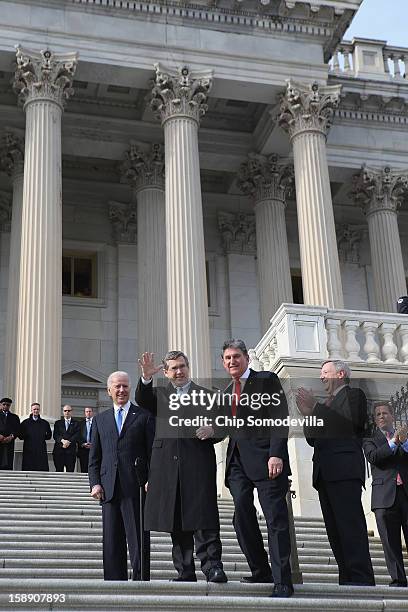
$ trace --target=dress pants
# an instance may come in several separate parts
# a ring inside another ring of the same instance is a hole
[[[78,456],[80,463],[81,474],[82,473],[87,473],[88,471],[89,455],[89,449],[85,448],[79,448],[78,451]]]
[[[408,498],[403,486],[397,486],[394,504],[389,508],[375,510],[376,520],[384,552],[387,567],[393,583],[407,584],[407,579],[404,566],[401,537],[401,527],[403,531],[406,546],[408,550]]]
[[[53,457],[55,468],[57,472],[63,472],[65,467],[67,472],[75,472],[76,457],[76,453],[71,451],[71,449],[65,449],[61,448],[53,453]]]
[[[238,451],[235,449],[228,468],[227,483],[234,501],[235,509],[233,523],[241,549],[245,556],[254,578],[265,578],[273,576],[274,583],[279,584],[292,585],[290,561],[290,544],[289,523],[286,496],[288,489],[288,478],[282,475],[275,479],[270,479],[255,481],[249,479],[241,462]],[[268,531],[269,554],[271,566],[269,565],[260,530],[253,498],[253,491],[256,486],[259,499],[263,511]]]
[[[319,478],[317,488],[322,512],[329,541],[339,569],[339,585],[367,585],[371,586],[375,584],[373,570],[369,550],[367,527],[361,500],[361,481],[357,479],[329,482]]]
[[[124,497],[120,485],[119,478],[117,477],[113,497],[111,501],[102,504],[103,538],[103,554],[104,580],[128,580],[127,546],[129,551],[129,556],[133,572],[132,580],[141,580],[140,553],[140,502],[139,497]],[[144,532],[144,557],[143,580],[150,580],[150,532]],[[135,492],[138,496],[140,492]]]
[[[207,576],[211,568],[223,568],[221,558],[222,546],[218,529],[204,530],[186,531],[182,529],[182,518],[180,489],[178,484],[176,499],[173,531],[171,533],[172,545],[173,543],[172,552],[173,563],[179,577],[187,580],[196,578],[194,559],[193,556],[195,542],[196,554],[200,561],[202,572]]]

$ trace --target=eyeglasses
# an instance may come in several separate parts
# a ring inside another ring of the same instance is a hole
[[[62,412],[73,412],[70,410],[65,410]]]

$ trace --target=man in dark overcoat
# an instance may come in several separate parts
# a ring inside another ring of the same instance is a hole
[[[219,532],[219,519],[217,503],[216,476],[216,464],[213,431],[211,427],[203,427],[193,428],[187,436],[184,432],[176,431],[173,438],[160,436],[158,419],[156,426],[156,436],[153,444],[145,512],[146,529],[171,533],[173,562],[178,574],[174,581],[197,581],[193,557],[194,541],[197,555],[201,563],[201,568],[209,582],[227,582],[221,559],[222,547]],[[168,410],[170,397],[173,393],[191,397],[193,391],[205,390],[190,380],[188,357],[182,351],[171,351],[164,357],[163,366],[155,367],[152,353],[144,353],[139,362],[142,369],[142,376],[137,387],[135,399],[138,403],[156,415],[161,409]],[[153,388],[152,376],[162,368],[170,383],[164,387]]]
[[[37,471],[49,471],[49,466],[48,462],[46,441],[51,439],[52,435],[50,424],[44,419],[40,417],[40,404],[34,402],[31,406],[31,413],[29,417],[22,422],[19,436],[23,441],[22,470]]]
[[[12,401],[10,398],[5,397],[0,400],[0,469],[11,470],[13,469],[15,440],[18,436],[20,427],[20,420],[18,415],[10,412]]]

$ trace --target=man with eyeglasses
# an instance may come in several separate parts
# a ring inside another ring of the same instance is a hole
[[[0,469],[7,470],[12,470],[13,468],[15,438],[18,437],[20,429],[20,420],[18,416],[10,412],[12,401],[9,397],[5,397],[0,400]]]
[[[66,472],[74,472],[76,460],[76,445],[80,435],[79,422],[72,420],[72,409],[70,405],[63,406],[63,418],[55,422],[53,437],[55,441],[53,452],[53,457],[55,468],[57,472],[63,472],[65,467]]]

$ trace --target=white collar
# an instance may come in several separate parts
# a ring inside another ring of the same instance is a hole
[[[115,412],[118,412],[120,408],[123,408],[123,411],[126,415],[128,412],[131,404],[130,400],[123,406],[119,406],[115,404],[113,405],[114,407]]]

